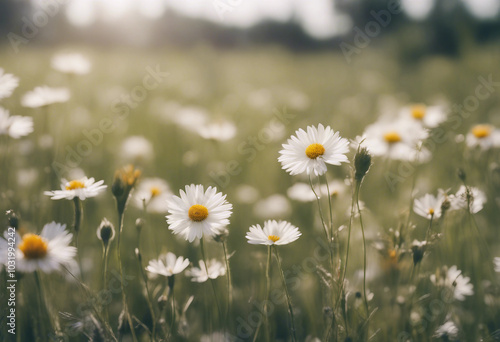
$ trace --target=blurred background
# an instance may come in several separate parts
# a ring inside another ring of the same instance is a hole
[[[143,178],[160,177],[168,183],[170,194],[191,183],[217,186],[234,206],[228,241],[234,276],[234,316],[244,318],[255,311],[251,300],[262,299],[266,248],[247,244],[244,236],[249,226],[271,218],[286,219],[301,228],[303,235],[294,245],[282,248],[285,265],[300,265],[322,234],[316,208],[306,187],[291,189],[297,183],[307,183],[307,179],[286,175],[277,160],[281,145],[295,130],[320,123],[330,125],[344,137],[354,139],[381,115],[396,113],[411,102],[442,106],[453,116],[483,78],[500,79],[500,0],[307,0],[0,0],[0,68],[21,80],[13,95],[0,103],[14,115],[33,116],[35,132],[3,148],[1,210],[14,209],[22,217],[21,231],[39,231],[44,224],[53,220],[71,225],[73,218],[72,201],[52,201],[42,192],[60,188],[60,178],[94,177],[110,186],[116,169],[131,162],[140,167]],[[401,327],[389,324],[400,318],[389,289],[397,271],[409,273],[410,258],[401,269],[374,247],[407,217],[412,177],[407,175],[393,187],[386,178],[388,172],[399,173],[398,164],[376,159],[360,195],[366,207],[367,235],[370,245],[370,287],[382,312],[375,319],[381,331],[375,340],[394,341]],[[489,198],[479,222],[493,251],[499,251],[498,218],[499,179],[491,176],[486,183],[483,170],[497,170],[498,153],[485,158],[463,154],[463,136],[474,123],[486,122],[500,127],[500,98],[495,90],[457,127],[444,126],[449,133],[445,142],[436,147],[431,161],[419,167],[416,183],[419,193],[434,192],[439,188],[457,190],[460,184],[456,176],[457,168],[467,165],[470,184],[481,186]],[[91,288],[99,289],[101,246],[94,231],[104,216],[116,223],[115,203],[109,188],[104,195],[84,201],[84,220],[80,243]],[[315,272],[300,272],[300,290],[293,291],[301,338],[321,337],[324,330],[322,287]],[[164,207],[148,214],[142,237],[143,263],[168,250],[197,262],[200,249],[168,232]],[[209,331],[210,317],[208,284],[194,284],[184,277],[179,277],[178,305],[183,305],[193,293],[196,298],[177,338],[198,342]],[[329,177],[335,190],[334,219],[336,228],[348,223],[350,201],[349,166],[330,168]],[[23,95],[41,85],[67,88],[71,92],[70,99],[43,109],[21,106]],[[138,244],[134,223],[143,211],[132,201],[126,214],[124,245],[127,275],[141,277],[133,250]],[[458,264],[479,285],[482,273],[456,252],[468,249],[467,240],[445,248],[439,263],[426,265],[430,274],[443,264]],[[67,74],[53,68],[53,57],[59,53],[81,53],[90,64],[89,73]],[[51,274],[51,291],[66,295],[53,297],[54,307],[71,313],[80,299],[77,291],[67,292],[67,283]],[[483,310],[482,299],[474,298],[464,303],[468,310],[462,321],[471,341],[482,331],[473,313]],[[145,323],[150,323],[140,280],[130,282],[131,311]],[[274,322],[277,339],[287,339],[286,306],[278,307]],[[361,254],[357,251],[348,274],[353,291],[360,289]],[[499,306],[488,312],[489,332],[498,327]],[[111,322],[115,322],[121,308],[118,295],[110,307]],[[218,243],[210,243],[208,255],[222,260],[222,252]],[[28,312],[24,318],[25,340],[32,338]],[[423,231],[428,221],[414,216],[415,224]],[[442,322],[437,320],[428,326],[427,336]],[[102,129],[103,121],[110,119],[114,128]],[[353,238],[353,244],[360,247],[359,229]],[[275,273],[273,286],[279,288],[279,277]],[[217,284],[222,290],[226,280],[221,278]],[[112,258],[110,268],[117,268],[116,260]],[[85,318],[79,316],[65,325]]]

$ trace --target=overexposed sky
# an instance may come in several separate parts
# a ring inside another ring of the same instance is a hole
[[[293,18],[301,24],[307,33],[317,38],[328,38],[349,31],[352,25],[349,17],[342,14],[335,10],[332,0],[69,0],[65,11],[70,22],[78,26],[89,25],[98,18],[108,21],[118,20],[128,14],[140,14],[147,18],[154,19],[160,18],[168,7],[177,12],[190,17],[205,19],[230,26],[243,27],[249,27],[263,20],[270,19],[278,21],[286,21]],[[473,15],[481,19],[494,17],[500,9],[500,0],[461,0]],[[406,13],[415,20],[422,20],[428,15],[435,5],[435,0],[402,0],[402,5]]]

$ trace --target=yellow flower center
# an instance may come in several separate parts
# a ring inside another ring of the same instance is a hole
[[[23,253],[25,258],[33,260],[34,259],[41,259],[46,256],[47,252],[47,242],[41,237],[35,234],[28,233],[23,236],[21,244],[20,243],[19,248]]]
[[[268,239],[274,242],[278,241],[280,238],[278,236],[274,235],[270,235],[269,234]]]
[[[397,254],[396,250],[392,249],[389,252],[389,256],[391,259],[395,259],[397,255]]]
[[[149,190],[151,191],[151,195],[152,197],[156,197],[156,196],[160,195],[161,191],[158,187],[153,187]]]
[[[401,136],[395,131],[391,131],[386,133],[385,133],[383,137],[384,137],[385,141],[389,143],[390,144],[396,143],[401,141]]]
[[[424,117],[426,113],[426,108],[424,105],[418,104],[420,105],[415,105],[411,107],[411,113],[412,117],[418,120],[422,120]]]
[[[72,190],[85,188],[85,187],[84,183],[78,180],[71,180],[66,187],[66,190]]]
[[[488,125],[477,125],[473,127],[471,132],[476,138],[480,138],[479,139],[488,137],[491,133],[491,127]]]
[[[428,211],[429,215],[432,215],[430,216],[434,215],[435,212],[433,208],[430,208]]]
[[[325,149],[322,144],[314,143],[307,147],[305,152],[308,158],[309,157],[311,159],[315,159],[325,153]]]
[[[196,222],[200,222],[206,219],[209,215],[208,210],[205,206],[197,204],[195,205],[194,205],[189,208],[188,215],[191,220]]]

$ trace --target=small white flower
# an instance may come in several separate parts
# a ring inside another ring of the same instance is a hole
[[[410,106],[404,107],[401,111],[401,115],[405,118],[409,118],[421,124],[425,127],[432,128],[436,127],[440,124],[445,121],[447,116],[444,108],[440,106],[431,106],[429,107],[423,104],[415,104]]]
[[[192,281],[201,283],[206,281],[209,279],[215,279],[226,274],[226,269],[223,264],[215,259],[212,259],[207,262],[207,266],[206,268],[205,264],[203,260],[199,260],[200,267],[193,267],[187,271],[186,270],[186,275],[190,276]],[[207,272],[207,268],[208,266],[208,275]]]
[[[244,204],[251,204],[258,200],[259,196],[259,192],[255,187],[245,184],[242,184],[238,185],[235,191],[235,196],[238,202]]]
[[[248,243],[252,244],[275,245],[286,245],[298,239],[301,235],[298,228],[286,221],[281,221],[269,220],[264,223],[264,229],[258,224],[250,227],[249,231],[246,236]]]
[[[425,161],[430,158],[430,152],[423,148],[419,151],[417,148],[419,143],[428,137],[428,132],[422,127],[406,119],[393,120],[383,119],[367,127],[362,137],[364,140],[363,144],[374,156],[383,156],[390,159],[410,161]]]
[[[458,338],[458,335],[459,331],[455,324],[451,321],[446,321],[443,325],[439,326],[435,332],[435,337],[446,337],[449,339],[454,340]]]
[[[349,140],[340,137],[339,132],[334,132],[328,125],[326,128],[320,123],[318,127],[310,126],[307,127],[307,132],[301,129],[296,131],[286,143],[282,145],[284,149],[280,151],[281,156],[277,160],[281,162],[283,168],[292,175],[297,175],[305,172],[308,176],[313,173],[316,175],[323,175],[327,170],[326,164],[339,165],[343,162],[348,162],[346,154],[349,150]]]
[[[467,209],[469,203],[470,207],[470,212],[474,214],[482,210],[487,200],[485,195],[482,191],[475,187],[469,187],[470,193],[468,193],[467,189],[463,184],[455,195],[450,195],[449,198],[451,205],[451,210],[456,210]]]
[[[11,74],[6,74],[2,68],[0,68],[0,100],[6,98],[10,97],[15,89],[17,88],[19,83],[19,79],[15,76]]]
[[[495,257],[493,261],[495,266],[493,267],[495,267],[495,271],[500,273],[500,257]]]
[[[89,73],[91,68],[91,64],[89,60],[81,54],[77,53],[62,53],[54,56],[51,61],[51,65],[54,69],[63,73],[79,75],[85,74]]]
[[[123,141],[121,147],[121,156],[124,160],[132,163],[152,160],[154,156],[154,152],[152,143],[149,140],[142,136],[130,136]]]
[[[33,132],[33,120],[31,117],[21,116],[13,115],[15,116],[10,116],[9,111],[6,110],[0,107],[0,135],[8,135],[15,139],[25,136]]]
[[[160,178],[146,178],[141,180],[136,189],[134,193],[134,204],[137,208],[142,209],[143,207],[143,202],[145,199],[147,206],[147,211],[155,213],[163,213],[167,212],[167,207],[166,203],[172,194],[169,187],[167,182]]]
[[[487,124],[479,124],[472,127],[470,131],[466,137],[466,143],[469,148],[479,147],[483,150],[487,150],[494,147],[500,147],[500,130],[491,125]]]
[[[62,178],[61,190],[47,191],[44,192],[45,195],[50,196],[54,200],[64,199],[71,200],[77,197],[81,200],[85,200],[87,198],[96,197],[100,193],[108,187],[105,185],[101,185],[105,182],[103,180],[96,182],[94,178],[82,177],[84,178],[68,181]]]
[[[445,199],[445,195],[443,191],[439,191],[437,196],[430,194],[426,194],[422,197],[414,200],[413,211],[418,215],[424,217],[428,219],[434,218],[435,219],[441,217],[441,207]]]
[[[169,228],[175,234],[181,234],[184,238],[190,242],[194,241],[196,238],[200,239],[205,235],[212,236],[218,233],[218,231],[229,224],[229,218],[232,213],[232,205],[226,201],[226,196],[221,193],[217,193],[217,189],[212,187],[208,187],[205,192],[203,185],[196,185],[192,184],[185,187],[185,191],[180,190],[180,197],[173,195],[168,202],[168,209],[169,215],[166,216]]]
[[[189,264],[189,259],[185,259],[181,256],[177,257],[173,253],[169,252],[169,253],[161,255],[157,260],[151,260],[146,268],[147,271],[154,274],[162,275],[166,277],[169,277],[173,275],[178,274],[185,270]]]
[[[463,301],[465,300],[465,296],[470,296],[474,294],[473,288],[473,284],[470,283],[470,278],[462,275],[462,271],[457,269],[457,266],[454,265],[447,270],[445,275],[441,275],[438,279],[435,274],[431,274],[430,279],[434,285],[442,287],[446,287],[453,292],[453,295],[456,300]]]
[[[75,262],[73,258],[76,254],[76,248],[71,246],[72,234],[65,230],[66,225],[52,222],[45,225],[39,235],[35,234],[27,233],[22,236],[16,233],[16,269],[21,272],[28,273],[38,270],[47,273],[61,269],[61,266],[71,267]],[[6,256],[8,244],[0,237],[0,253]],[[5,263],[5,260],[0,260]]]
[[[46,86],[42,86],[34,88],[34,90],[27,93],[22,97],[21,102],[22,106],[31,108],[35,108],[47,106],[56,103],[60,103],[67,102],[70,97],[70,93],[68,89],[64,88],[53,88]]]
[[[290,187],[287,191],[287,195],[290,199],[302,202],[311,202],[316,200],[316,196],[312,190],[310,184],[299,182]],[[331,196],[335,196],[342,195],[345,191],[345,183],[338,181],[333,181],[328,183],[328,187],[323,183],[320,188],[315,187],[315,191],[318,196],[328,196],[328,189]]]
[[[220,122],[216,122],[205,125],[198,127],[197,131],[200,136],[205,139],[210,139],[220,141],[227,141],[231,139],[235,136],[237,131],[236,127],[233,122],[225,121]]]

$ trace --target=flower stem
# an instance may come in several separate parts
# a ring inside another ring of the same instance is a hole
[[[291,299],[287,288],[283,270],[281,263],[281,261],[276,246],[273,246],[277,260],[279,269],[280,270],[280,274],[285,292],[286,297],[288,306],[288,308],[291,320],[292,337],[292,341],[296,341],[297,340],[296,335],[296,330],[295,326],[293,310],[291,302]]]
[[[363,267],[363,286],[364,300],[367,318],[369,315],[369,309],[367,296],[366,285],[366,281],[367,259],[367,251],[365,235],[363,222],[359,202],[359,191],[357,191],[356,196],[356,204],[359,215],[361,229],[363,242],[363,256],[364,260]],[[361,183],[361,180],[357,182]]]
[[[121,238],[123,226],[124,212],[123,210],[118,210],[118,223],[117,246],[117,254],[119,266],[119,271],[121,280],[120,282],[122,297],[122,306],[130,328],[132,336],[134,342],[137,342],[137,338],[135,334],[133,323],[128,309],[126,293],[125,294],[124,282],[123,269],[121,255]]]
[[[73,197],[74,209],[74,222],[73,226],[75,234],[75,246],[77,249],[77,256],[79,269],[82,282],[84,282],[84,278],[82,264],[81,255],[79,247],[79,234],[83,217],[83,208],[81,200],[77,197]]]
[[[215,300],[218,311],[219,317],[221,317],[221,311],[215,288],[214,279],[210,278],[209,275],[207,260],[205,254],[204,247],[204,243],[203,236],[200,240],[200,245],[202,257],[204,262],[207,275],[207,276],[210,280],[211,286],[213,291],[214,299]]]
[[[230,312],[232,305],[232,287],[231,274],[229,260],[227,250],[227,246],[225,241],[222,242],[222,243],[225,261],[226,266],[227,280],[228,301],[227,306],[226,317],[226,321],[227,323],[227,318],[229,318]]]
[[[109,245],[103,247],[103,271],[102,275],[103,281],[103,290],[107,292],[107,271],[108,259]],[[104,317],[106,324],[109,324],[109,318],[108,309],[107,305],[104,305],[103,309]]]
[[[266,341],[270,342],[270,331],[269,324],[268,305],[270,293],[271,281],[270,275],[271,261],[272,252],[271,254],[271,245],[269,245],[268,248],[268,255],[266,269],[266,301],[264,306],[264,310],[266,318]]]

